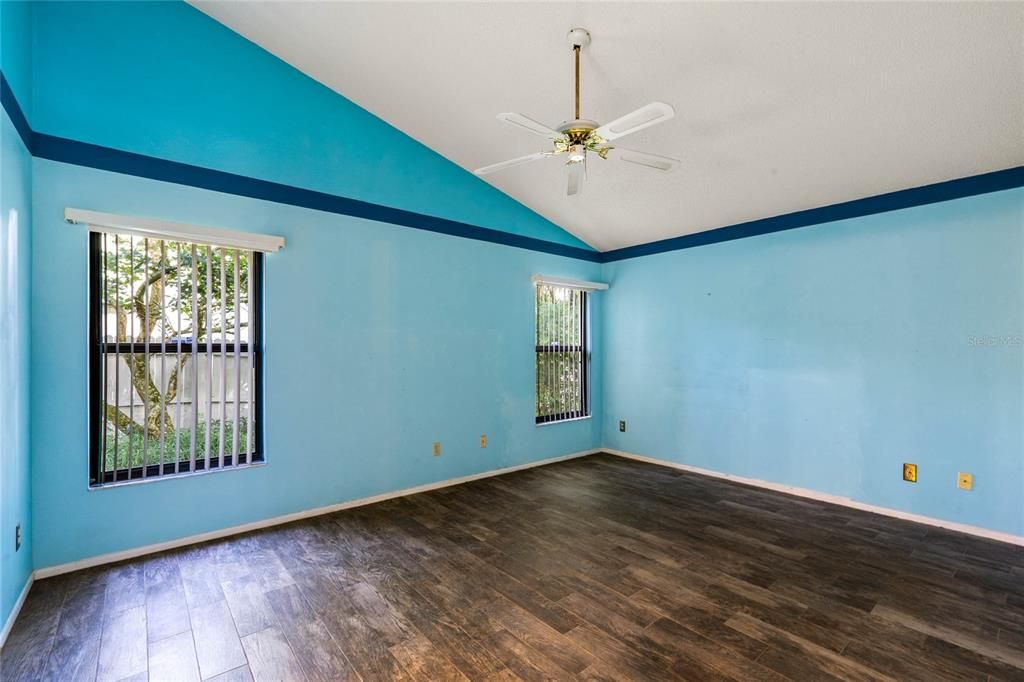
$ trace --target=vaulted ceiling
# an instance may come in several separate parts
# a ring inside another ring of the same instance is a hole
[[[582,56],[582,115],[603,123],[656,99],[675,106],[675,119],[621,140],[624,145],[682,159],[682,167],[671,175],[612,160],[590,162],[585,190],[578,198],[566,198],[565,166],[553,158],[486,176],[492,184],[602,251],[1024,164],[1024,3],[528,3],[194,2],[199,9],[468,170],[546,148],[544,140],[495,120],[497,112],[520,112],[552,126],[572,117],[572,57],[564,36],[573,25],[588,28],[594,41]]]

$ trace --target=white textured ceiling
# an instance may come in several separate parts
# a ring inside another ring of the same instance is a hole
[[[1024,3],[532,3],[194,2],[202,11],[467,169],[544,149],[544,140],[495,120],[496,113],[515,110],[553,126],[572,116],[572,61],[563,37],[571,26],[585,26],[594,37],[582,60],[582,116],[605,122],[656,99],[675,106],[675,119],[621,140],[623,145],[683,159],[681,170],[667,175],[622,162],[593,160],[583,196],[567,199],[563,166],[555,158],[489,175],[487,181],[602,251],[1024,164]]]

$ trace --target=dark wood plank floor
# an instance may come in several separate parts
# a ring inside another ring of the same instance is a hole
[[[614,457],[599,455],[346,511],[273,529],[37,582],[0,658],[2,680],[384,680],[684,679],[703,680],[1024,680],[1024,549]]]

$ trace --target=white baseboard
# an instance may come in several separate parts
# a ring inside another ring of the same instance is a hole
[[[775,491],[900,519],[960,532],[988,539],[1020,546],[1024,546],[1024,536],[1020,536],[961,523],[943,520],[884,507],[859,502],[847,497],[831,495],[814,490],[734,475],[613,449],[604,448],[602,452],[626,458],[731,481],[746,485]]]
[[[34,573],[30,573],[25,585],[5,623],[1,632],[0,630],[0,648],[3,647],[25,602],[34,581]]]
[[[473,481],[595,454],[604,450],[595,449],[450,479],[289,514],[140,547],[96,556],[68,563],[35,569],[34,579],[42,579],[74,571],[124,560],[238,534],[383,501],[461,484]]]

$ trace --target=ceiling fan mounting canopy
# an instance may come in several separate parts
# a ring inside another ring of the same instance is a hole
[[[584,47],[590,46],[591,38],[590,33],[586,29],[578,27],[570,29],[567,35],[567,41],[571,48]]]
[[[566,38],[574,54],[575,78],[575,116],[554,129],[519,113],[501,113],[496,118],[512,125],[549,139],[553,145],[553,150],[540,152],[479,168],[474,173],[482,175],[547,157],[565,154],[569,168],[568,195],[572,196],[580,192],[585,174],[587,154],[592,153],[605,160],[613,150],[619,151],[615,158],[665,172],[672,170],[680,164],[677,159],[612,146],[608,142],[665,121],[674,116],[674,110],[669,104],[654,102],[604,125],[580,116],[580,51],[591,43],[591,36],[587,30],[579,27],[570,30]]]

